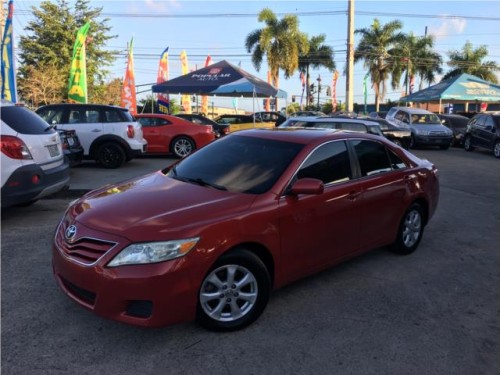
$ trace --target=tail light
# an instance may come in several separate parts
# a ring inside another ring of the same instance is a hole
[[[128,125],[127,130],[127,136],[130,138],[134,138],[135,136],[135,129],[133,125]]]
[[[33,159],[31,154],[28,148],[24,142],[20,139],[16,137],[12,136],[5,135],[1,135],[1,152],[7,156],[13,159],[28,160]]]

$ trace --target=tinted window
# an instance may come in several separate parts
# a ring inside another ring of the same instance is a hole
[[[350,163],[347,147],[345,141],[338,141],[325,144],[314,150],[301,167],[297,175],[298,179],[305,178],[314,178],[319,179],[326,184],[331,183],[336,183],[346,181],[352,178]]]
[[[337,128],[345,130],[360,132],[366,133],[368,131],[367,130],[364,124],[357,123],[343,122],[338,124]]]
[[[500,127],[500,116],[492,116],[492,118],[494,122],[495,123],[497,128]]]
[[[54,125],[57,124],[61,124],[62,120],[63,110],[50,109],[45,109],[37,110],[37,114],[50,124]]]
[[[235,135],[231,135],[223,138],[206,146],[182,161],[167,174],[172,178],[202,184],[209,184],[235,192],[258,194],[264,193],[271,188],[303,147],[303,145],[294,143]]]
[[[357,140],[355,141],[351,141],[357,155],[362,176],[368,176],[379,173],[390,171],[392,170],[390,161],[384,145],[378,142],[363,140]]]
[[[39,116],[27,108],[19,106],[2,106],[0,113],[1,120],[18,133],[25,134],[50,134],[55,133],[55,130],[49,128],[48,123]]]
[[[392,169],[401,169],[407,167],[406,163],[395,153],[391,150],[387,150],[389,155],[390,160]]]

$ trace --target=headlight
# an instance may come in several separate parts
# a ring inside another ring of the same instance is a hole
[[[124,265],[156,263],[171,260],[186,255],[196,244],[199,240],[199,237],[186,239],[161,242],[136,243],[128,246],[115,256],[108,265],[110,267],[115,267]]]

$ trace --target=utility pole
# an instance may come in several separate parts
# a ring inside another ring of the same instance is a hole
[[[346,110],[350,112],[354,111],[353,110],[354,72],[354,0],[348,0],[348,38],[347,53],[347,57],[346,84]]]
[[[318,112],[320,109],[320,100],[321,84],[321,78],[319,74],[317,79],[318,83],[318,93],[317,91],[318,95],[317,102]]]

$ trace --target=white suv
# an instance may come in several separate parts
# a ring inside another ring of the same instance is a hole
[[[42,119],[26,107],[21,106],[2,100],[0,113],[1,123],[1,208],[17,205],[28,205],[44,197],[60,191],[69,184],[69,165],[65,160],[59,134]]]
[[[53,104],[40,107],[36,112],[51,125],[57,125],[57,129],[66,129],[75,130],[80,142],[84,149],[84,158],[95,160],[106,168],[118,168],[125,162],[144,153],[147,147],[147,142],[143,137],[142,127],[133,117],[126,108],[108,105],[88,104]]]

